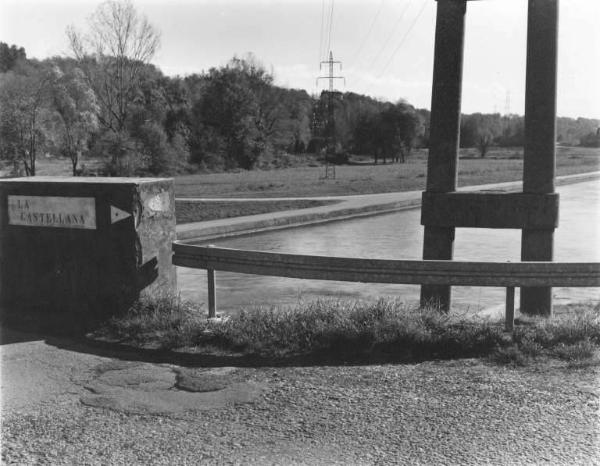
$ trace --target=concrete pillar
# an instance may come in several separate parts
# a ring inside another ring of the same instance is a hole
[[[430,143],[428,161],[426,191],[438,193],[454,192],[457,185],[461,100],[466,0],[438,0],[437,11],[430,130]],[[423,253],[423,259],[451,260],[453,255],[455,227],[441,227],[425,225]],[[421,289],[421,305],[435,303],[445,310],[449,310],[451,299],[451,286],[423,285]]]
[[[558,0],[529,0],[528,13],[525,114],[525,132],[523,192],[530,194],[545,194],[554,192],[556,127],[556,90],[557,68],[558,16]],[[553,261],[553,243],[554,229],[523,229],[521,256],[522,261]],[[552,315],[552,289],[548,287],[522,288],[520,301],[521,311],[530,314]]]

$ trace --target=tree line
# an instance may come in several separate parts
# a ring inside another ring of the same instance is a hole
[[[476,113],[468,115],[463,115],[461,119],[460,134],[460,146],[466,148],[477,148],[481,157],[485,157],[489,148],[493,146],[508,147],[523,147],[525,140],[525,125],[523,116],[515,115],[485,114]],[[557,143],[569,146],[600,147],[600,121],[595,119],[557,117]]]
[[[0,42],[0,158],[14,167],[14,172],[35,176],[37,157],[45,153],[70,159],[73,174],[86,174],[86,160],[102,160],[104,173],[110,175],[157,175],[206,170],[248,169],[285,163],[287,154],[313,153],[331,156],[338,162],[347,161],[349,153],[372,156],[375,162],[404,162],[414,147],[427,147],[429,135],[429,112],[404,102],[385,102],[351,92],[311,96],[305,91],[284,88],[274,85],[273,75],[252,55],[232,58],[226,65],[186,77],[168,77],[150,62],[160,43],[160,34],[143,16],[139,15],[128,0],[109,0],[98,7],[83,32],[71,27],[67,32],[72,55],[42,60],[28,59],[23,48]],[[482,157],[492,145],[518,146],[523,144],[523,118],[515,115],[463,114],[461,125],[461,147],[478,147]],[[599,147],[598,120],[558,118],[559,143]],[[330,120],[330,111],[334,116],[334,125]]]

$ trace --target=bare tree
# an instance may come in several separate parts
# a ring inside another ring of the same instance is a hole
[[[67,31],[71,49],[77,60],[97,98],[100,110],[98,117],[99,123],[105,128],[114,133],[118,139],[126,140],[126,125],[131,105],[135,100],[141,72],[144,66],[151,60],[159,46],[160,35],[157,29],[149,23],[145,17],[138,14],[130,0],[108,0],[101,4],[88,20],[88,31],[84,35],[71,26]],[[114,159],[120,154],[113,154]]]

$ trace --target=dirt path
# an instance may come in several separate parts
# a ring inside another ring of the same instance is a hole
[[[476,360],[381,365],[233,368],[180,367],[176,364],[156,364],[75,352],[23,334],[2,346],[2,458],[6,464],[376,464],[600,464],[600,368],[539,365],[526,369],[506,368]]]

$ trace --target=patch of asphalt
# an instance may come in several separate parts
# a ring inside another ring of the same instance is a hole
[[[278,200],[285,200],[304,199],[338,201],[338,203],[318,207],[285,211],[177,225],[177,240],[204,241],[213,239],[309,225],[342,220],[364,216],[375,215],[420,207],[422,191],[403,192],[361,195],[320,197],[310,198],[274,198]],[[522,190],[522,181],[461,187],[458,191],[487,191],[516,192]],[[600,172],[591,172],[579,174],[556,177],[556,185],[569,184],[599,178]],[[226,199],[230,202],[240,202],[272,200],[273,199]],[[184,200],[211,201],[207,198],[179,198]],[[211,199],[217,201],[223,199]]]
[[[81,402],[87,406],[110,409],[129,413],[144,414],[172,414],[213,409],[221,409],[229,405],[237,405],[255,401],[261,394],[264,388],[257,384],[241,380],[235,376],[235,368],[199,369],[187,369],[163,364],[141,363],[130,362],[124,365],[117,361],[117,366],[113,368],[104,366],[95,372],[99,375],[84,386],[90,392],[80,397]]]

